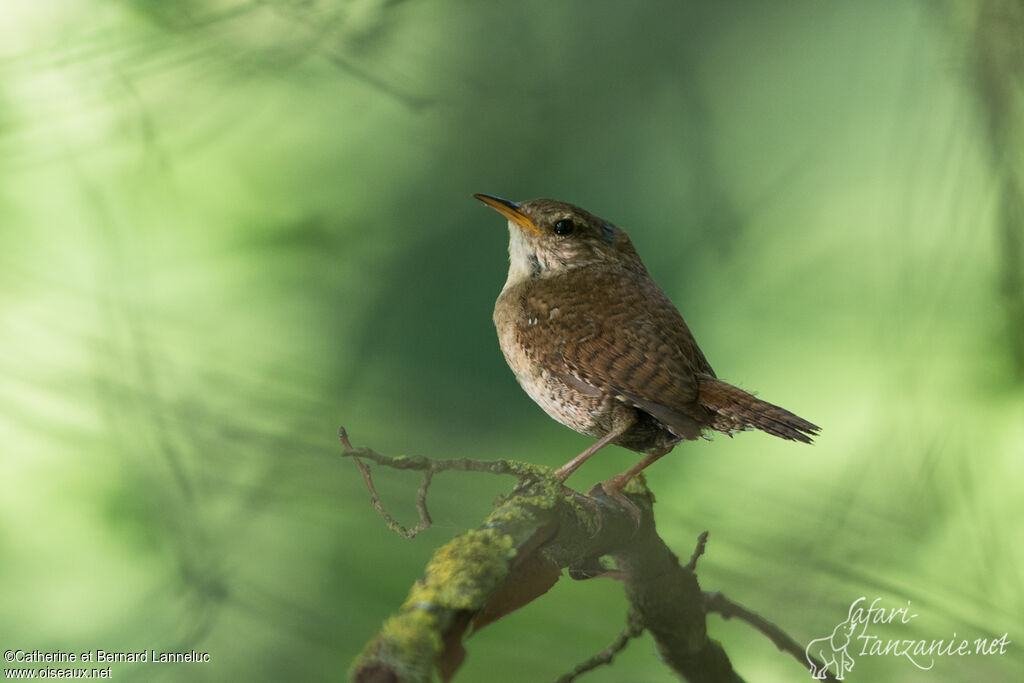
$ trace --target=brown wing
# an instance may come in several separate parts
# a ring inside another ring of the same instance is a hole
[[[579,268],[560,275],[557,300],[552,300],[551,283],[543,283],[543,287],[524,286],[523,297],[527,318],[516,332],[527,347],[545,349],[545,365],[571,375],[573,379],[620,397],[670,426],[677,421],[688,432],[693,432],[691,420],[677,418],[681,414],[703,424],[709,416],[697,402],[697,374],[713,375],[713,371],[701,352],[682,318],[667,296],[651,281],[639,282],[637,273],[624,269],[603,269]]]

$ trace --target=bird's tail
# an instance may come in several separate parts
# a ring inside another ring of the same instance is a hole
[[[711,428],[726,433],[755,428],[784,439],[799,441],[805,443],[812,443],[812,438],[820,431],[819,427],[776,405],[764,401],[743,390],[710,376],[703,376],[698,379],[699,392],[697,401],[714,416]]]

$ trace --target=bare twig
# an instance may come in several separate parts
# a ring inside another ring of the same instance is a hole
[[[391,531],[407,539],[411,539],[431,526],[432,522],[426,503],[427,494],[433,473],[429,470],[424,471],[423,478],[417,493],[416,505],[420,521],[410,529],[400,523],[383,507],[372,479],[370,468],[354,452],[344,427],[339,427],[339,440],[353,459],[361,473],[368,489],[372,506],[380,514]]]
[[[370,495],[370,501],[375,510],[380,514],[391,531],[407,539],[411,539],[431,526],[432,521],[426,502],[429,489],[434,474],[443,471],[467,471],[514,475],[519,477],[542,476],[549,473],[551,469],[513,461],[503,460],[484,462],[466,459],[446,460],[434,460],[418,456],[385,456],[370,449],[353,447],[344,427],[339,427],[338,438],[345,450],[344,455],[352,458],[363,477]],[[424,472],[415,502],[419,520],[415,526],[408,528],[401,524],[384,508],[372,479],[370,468],[362,461],[361,457],[394,469],[410,469]]]
[[[570,672],[556,679],[555,683],[570,683],[583,674],[599,667],[610,664],[618,653],[625,649],[631,639],[635,638],[642,634],[644,627],[639,613],[631,609],[627,616],[627,626],[608,647],[588,660],[578,665]]]
[[[804,648],[774,624],[759,615],[732,601],[719,592],[705,592],[708,613],[719,613],[724,619],[737,618],[749,624],[771,640],[778,649],[789,654],[799,661],[804,667],[810,669]],[[812,658],[818,671],[824,670],[826,675],[823,680],[833,681],[837,680],[832,673],[824,668],[821,662],[816,659]]]
[[[374,462],[394,469],[405,470],[429,471],[433,474],[445,471],[456,471],[479,472],[501,475],[510,475],[522,478],[542,478],[550,475],[552,468],[511,460],[478,461],[466,458],[442,460],[431,459],[421,456],[386,456],[371,449],[353,447],[348,438],[345,428],[341,427],[339,431],[339,439],[345,449],[344,456],[356,458],[365,458]]]
[[[344,426],[340,426],[338,432],[338,437],[343,447],[347,450],[352,450],[353,447],[347,435],[347,431]]]
[[[510,460],[479,461],[466,458],[441,460],[435,460],[420,456],[387,456],[366,448],[351,448],[342,454],[348,457],[364,458],[391,468],[402,470],[430,471],[435,474],[439,472],[450,471],[477,472],[499,475],[510,475],[522,478],[542,478],[549,475],[554,470],[548,467]]]
[[[686,567],[691,571],[695,571],[698,559],[704,554],[709,533],[707,529],[699,535],[697,545]]]

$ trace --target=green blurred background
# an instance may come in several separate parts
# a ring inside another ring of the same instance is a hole
[[[500,354],[489,316],[505,276],[507,233],[501,218],[471,198],[473,192],[570,200],[626,228],[655,278],[681,309],[719,375],[817,422],[824,432],[812,449],[754,434],[683,445],[650,470],[661,534],[684,557],[705,528],[711,532],[701,583],[773,619],[802,643],[829,633],[861,594],[912,607],[921,615],[895,638],[994,637],[1007,632],[1013,643],[1005,656],[940,658],[928,673],[897,657],[860,657],[848,681],[1024,680],[1024,530],[1024,289],[1021,285],[1024,15],[1018,2],[934,3],[417,2],[394,0],[134,1],[4,0],[0,26],[0,648],[209,651],[210,665],[112,665],[115,680],[336,680],[417,578],[435,546],[478,524],[510,481],[478,475],[440,475],[431,493],[434,527],[410,543],[386,532],[352,463],[339,457],[336,428],[344,424],[357,446],[437,457],[518,458],[557,466],[590,442],[546,417],[519,389]],[[624,625],[626,603],[616,582],[562,580],[548,596],[473,636],[460,681],[549,681],[608,645]],[[744,625],[710,619],[739,671],[751,681],[811,680],[798,665]],[[646,636],[587,681],[673,681]],[[416,476],[375,470],[384,504],[411,524]],[[611,448],[571,479],[579,489],[625,468],[637,456]]]

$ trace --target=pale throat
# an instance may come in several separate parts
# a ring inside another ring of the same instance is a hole
[[[522,229],[510,222],[509,227],[510,238],[509,243],[509,259],[510,265],[507,279],[503,289],[507,289],[521,282],[537,276],[540,265],[535,252],[530,246],[522,233]]]
[[[536,249],[524,234],[522,228],[510,223],[509,258],[510,265],[507,279],[503,291],[517,284],[530,279],[550,277],[585,264],[577,261],[578,251],[574,249],[563,249],[561,253],[554,253],[544,249]]]

